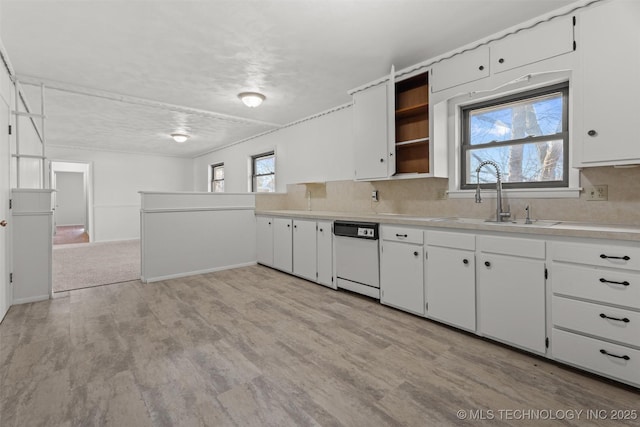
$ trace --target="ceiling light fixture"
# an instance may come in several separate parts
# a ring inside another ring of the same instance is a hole
[[[178,133],[175,133],[171,134],[171,136],[177,144],[178,143],[182,143],[186,142],[189,137],[189,135]]]
[[[253,108],[258,107],[265,99],[265,95],[255,92],[242,92],[238,96],[246,106]]]

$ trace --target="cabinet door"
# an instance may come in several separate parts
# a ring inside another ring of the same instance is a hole
[[[478,284],[478,326],[482,334],[519,347],[541,354],[545,353],[546,324],[545,319],[545,266],[543,261],[525,258],[482,253],[479,257],[477,274]]]
[[[640,84],[637,79],[640,74],[640,1],[620,1],[606,3],[586,9],[578,18],[579,34],[578,47],[581,57],[581,73],[582,77],[579,89],[583,95],[582,107],[583,111],[582,125],[575,139],[582,147],[582,166],[594,166],[608,164],[640,163],[640,144],[637,140],[637,101],[640,96]]]
[[[293,273],[306,279],[316,281],[317,264],[316,222],[308,220],[293,220]]]
[[[388,154],[388,128],[389,124],[388,109],[388,90],[389,82],[377,85],[354,94],[353,99],[354,141],[355,179],[385,178],[394,172],[389,170],[391,164]]]
[[[274,231],[273,236],[273,265],[274,267],[283,271],[291,273],[292,269],[292,219],[276,218],[273,221],[273,227]]]
[[[554,19],[531,28],[508,36],[491,44],[491,67],[493,73],[498,73],[573,51],[573,16],[566,16]]]
[[[476,327],[475,259],[474,252],[465,250],[428,246],[427,251],[426,276],[426,301],[428,305],[426,313],[428,317],[468,330],[475,331]]]
[[[466,83],[478,80],[489,76],[489,46],[483,46],[473,50],[459,54],[453,57],[434,64],[431,70],[431,75],[430,82],[431,88],[434,93],[440,91]]]
[[[267,217],[257,217],[257,240],[256,245],[257,251],[257,262],[264,265],[271,266],[273,265],[273,218]]]
[[[333,247],[332,222],[328,221],[317,221],[317,274],[318,272],[317,281],[318,283],[335,289],[335,283],[333,279]]]
[[[381,303],[389,305],[424,316],[423,247],[404,243],[384,241],[382,245],[380,277]]]

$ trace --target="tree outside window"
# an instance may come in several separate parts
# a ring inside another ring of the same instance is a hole
[[[464,107],[463,112],[462,174],[461,189],[475,188],[477,181],[476,167],[483,161],[492,160],[498,164],[502,172],[504,188],[557,187],[568,187],[568,85],[565,83],[491,101]],[[483,168],[480,173],[480,184],[489,187],[496,182],[495,171],[489,168]]]
[[[275,192],[275,156],[273,151],[271,152],[265,153],[258,155],[252,157],[252,192]]]

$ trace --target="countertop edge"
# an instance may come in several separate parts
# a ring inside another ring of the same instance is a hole
[[[319,211],[281,210],[256,210],[255,215],[260,216],[291,217],[312,219],[366,221],[387,224],[416,226],[465,230],[472,231],[489,231],[510,234],[514,233],[547,236],[592,238],[628,241],[640,241],[640,228],[625,225],[591,224],[563,221],[556,225],[548,227],[533,227],[514,225],[504,225],[488,223],[465,223],[452,220],[448,221],[439,217],[421,217],[398,214],[386,214]],[[597,230],[598,227],[604,228],[611,227],[620,227],[620,230]]]

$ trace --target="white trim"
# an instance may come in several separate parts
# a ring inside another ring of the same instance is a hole
[[[531,188],[527,189],[502,189],[503,198],[519,198],[523,199],[550,198],[579,198],[580,194],[583,190],[582,188]],[[475,196],[475,190],[449,190],[447,193],[449,199],[473,199]],[[483,198],[491,199],[495,199],[496,195],[495,189],[481,189]]]
[[[255,261],[250,262],[221,267],[217,267],[209,269],[200,270],[181,273],[151,278],[145,278],[141,276],[140,280],[144,283],[148,283],[179,278],[202,274],[204,274],[231,269],[246,267],[255,265],[258,263]]]
[[[162,209],[140,209],[141,213],[166,213],[189,212],[212,211],[225,211],[248,210],[255,210],[255,206],[232,206],[228,207],[206,207],[202,208],[198,207],[190,208],[184,208]]]
[[[45,216],[49,215],[53,216],[53,211],[17,211],[12,213],[12,216]]]
[[[267,122],[200,109],[157,101],[91,88],[81,86],[33,76],[20,76],[19,80],[27,84],[37,85],[44,83],[48,89],[94,97],[115,101],[131,104],[172,111],[179,112],[233,122],[253,124],[278,128],[280,124]]]
[[[281,126],[281,127],[275,129],[271,129],[261,133],[227,144],[223,145],[193,156],[194,159],[200,157],[243,143],[278,131],[304,122],[348,108],[352,107],[353,103],[349,102],[312,115]]]
[[[191,155],[189,154],[180,155],[176,154],[164,154],[149,152],[132,151],[103,148],[86,147],[65,145],[47,144],[47,148],[55,148],[64,149],[79,150],[116,153],[129,154],[144,156],[148,156],[167,157],[173,158],[192,159]]]
[[[48,300],[50,299],[50,297],[47,293],[47,295],[43,295],[30,297],[26,298],[14,299],[12,305],[16,305],[21,304],[36,302]]]

